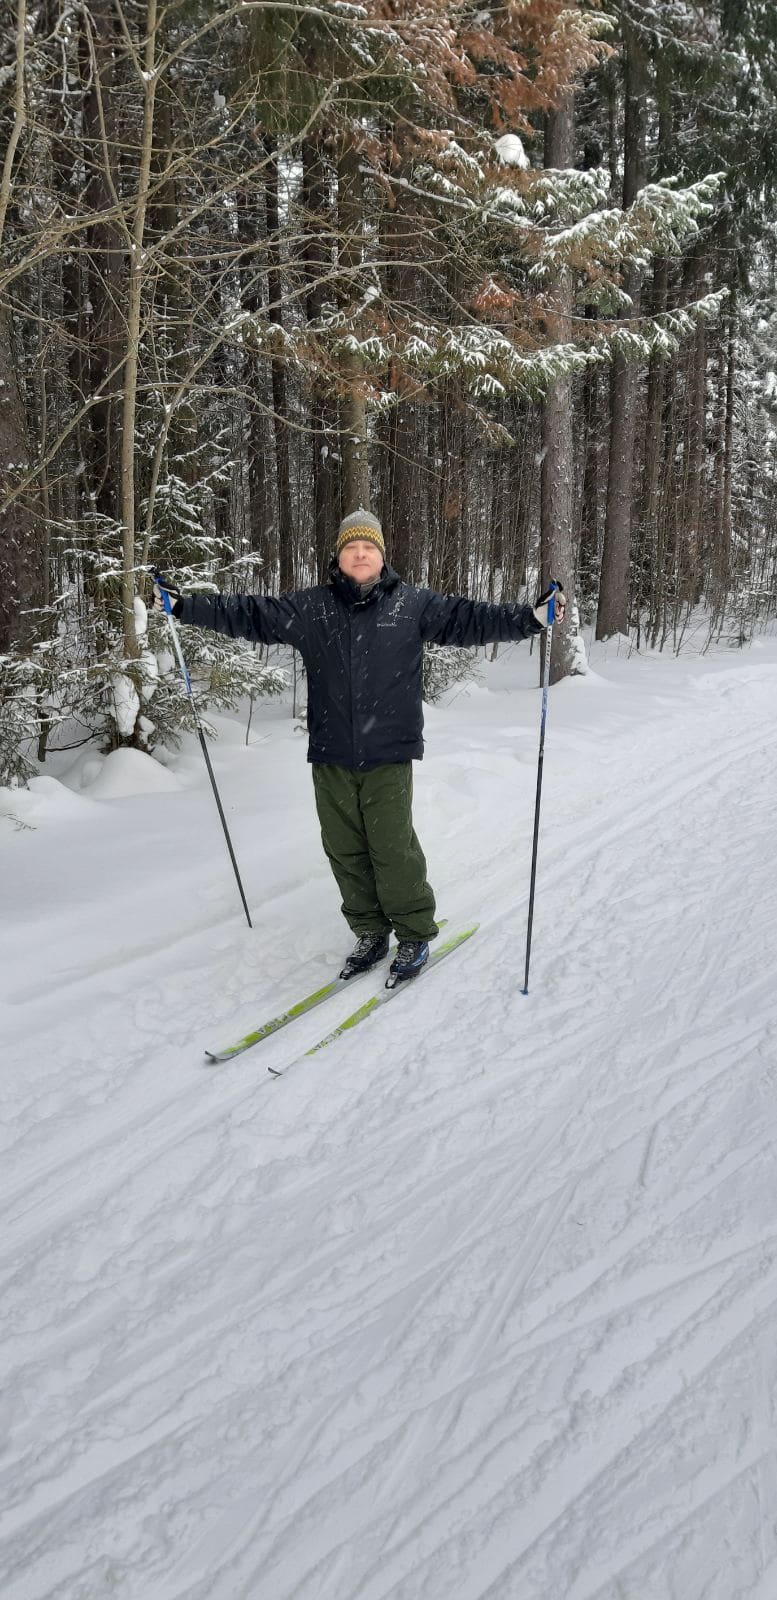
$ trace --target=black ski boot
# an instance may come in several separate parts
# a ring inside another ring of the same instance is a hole
[[[396,955],[391,965],[386,987],[393,987],[398,983],[413,978],[422,970],[429,958],[429,944],[427,940],[403,940],[399,942]]]
[[[347,959],[340,973],[341,979],[347,979],[366,971],[387,955],[389,947],[389,938],[388,934],[368,933],[360,936],[352,952]]]

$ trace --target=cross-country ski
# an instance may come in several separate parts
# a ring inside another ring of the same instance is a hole
[[[357,1025],[371,1016],[383,1005],[401,993],[405,993],[418,982],[417,978],[390,986],[386,984],[374,994],[329,1033],[304,1053],[304,1057],[297,1057],[296,1061],[315,1055],[344,1035],[351,1032]],[[468,941],[478,929],[478,923],[446,939],[429,958],[424,970],[428,972]],[[290,1062],[284,1067],[272,1067],[268,1069],[273,1077],[282,1077],[296,1062]]]
[[[381,971],[380,964],[376,961],[365,967],[362,974],[356,973],[348,977],[340,975],[296,1002],[280,1013],[249,1032],[233,1043],[216,1050],[205,1050],[206,1058],[214,1063],[225,1063],[240,1055],[307,1014],[348,987],[353,990],[355,986],[354,979],[371,971]],[[397,946],[393,945],[386,953],[393,959]],[[446,919],[438,919],[438,929],[446,927]]]
[[[226,1063],[255,1046],[316,1008],[348,986],[354,987],[353,980],[337,977],[292,1005],[287,1009],[229,1045],[216,1050],[206,1050],[205,1055],[212,1063]]]

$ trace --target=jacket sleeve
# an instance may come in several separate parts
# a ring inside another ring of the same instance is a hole
[[[531,606],[515,603],[497,604],[473,601],[464,597],[446,596],[428,590],[428,597],[420,615],[421,636],[424,641],[448,646],[469,647],[495,642],[519,641],[543,632],[542,624],[537,622]]]
[[[290,593],[278,597],[247,595],[216,595],[204,594],[181,597],[174,607],[175,614],[182,623],[210,629],[233,638],[242,637],[254,642],[289,644],[301,649],[304,630],[298,594]]]

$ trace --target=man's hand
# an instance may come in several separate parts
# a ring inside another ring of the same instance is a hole
[[[554,622],[560,623],[564,621],[566,606],[566,601],[562,583],[558,580],[551,580],[551,586],[541,594],[533,610],[533,614],[542,627],[547,628],[549,624],[549,607],[551,599],[555,594],[555,611]]]
[[[166,583],[162,584],[155,579],[153,586],[153,596],[150,609],[156,612],[164,611],[163,591],[169,596],[171,607],[174,607],[175,603],[180,597],[180,592],[177,588]]]

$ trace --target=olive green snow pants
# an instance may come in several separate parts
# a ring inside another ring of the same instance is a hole
[[[342,911],[354,934],[389,932],[392,928],[399,939],[429,939],[436,933],[434,893],[426,879],[426,861],[412,824],[412,767],[411,762],[392,764],[361,772],[326,764],[312,764],[313,778],[323,845],[342,896]]]

